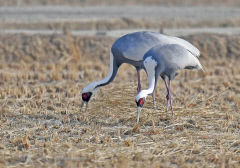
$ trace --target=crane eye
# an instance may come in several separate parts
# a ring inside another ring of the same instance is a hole
[[[86,92],[88,93],[83,93],[82,96],[82,100],[88,102],[90,100],[92,93],[90,92]]]
[[[138,106],[143,107],[144,101],[143,97],[142,99],[141,97],[138,101],[137,103],[136,101],[137,105]]]

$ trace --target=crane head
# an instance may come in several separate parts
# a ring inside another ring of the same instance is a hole
[[[84,102],[88,102],[90,99],[92,95],[92,92],[88,92],[86,93],[82,93],[82,99]]]
[[[137,110],[137,123],[138,125],[139,121],[140,112],[144,104],[145,98],[145,97],[137,99],[136,98]]]
[[[140,91],[136,97],[137,111],[137,124],[139,121],[140,112],[143,106],[145,101],[148,94],[146,90],[141,90],[143,91]]]
[[[141,107],[142,108],[146,99],[146,98],[148,94],[146,90],[141,90],[143,91],[140,91],[136,97],[136,101],[137,107]]]
[[[136,100],[137,107],[143,107],[144,103],[144,98],[140,98],[138,101]]]
[[[82,102],[81,106],[80,111],[81,112],[84,105],[85,104],[86,104],[85,113],[87,111],[88,103],[91,98],[91,96],[94,94],[91,92],[84,92],[86,93],[82,93]]]
[[[86,104],[86,108],[85,111],[87,111],[88,103],[93,95],[96,91],[96,89],[97,91],[96,86],[94,82],[92,83],[91,83],[85,87],[82,91],[82,104],[80,110],[81,113],[82,108],[84,105],[85,104]]]

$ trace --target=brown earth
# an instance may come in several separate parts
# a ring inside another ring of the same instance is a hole
[[[166,92],[162,81],[158,80],[157,95],[157,110],[152,110],[152,103],[150,95],[140,115],[140,125],[136,126],[136,106],[135,102],[136,90],[136,72],[134,68],[128,65],[123,65],[113,83],[100,89],[89,104],[89,111],[80,113],[81,97],[81,90],[89,82],[102,79],[108,72],[109,50],[115,39],[107,37],[75,37],[67,33],[63,35],[55,35],[47,36],[39,35],[29,36],[21,34],[15,35],[0,35],[0,128],[0,167],[128,167],[181,167],[240,167],[240,115],[239,111],[240,105],[240,68],[239,64],[240,46],[240,36],[234,36],[203,34],[183,37],[198,47],[202,53],[200,60],[206,72],[188,71],[181,71],[173,82],[174,107],[175,117],[167,116],[165,112],[165,96]],[[143,88],[147,88],[146,75],[141,72]]]

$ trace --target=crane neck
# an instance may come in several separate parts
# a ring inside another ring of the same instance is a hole
[[[150,94],[152,94],[155,88],[156,81],[155,83],[156,79],[155,81],[155,75],[153,78],[149,79],[149,85],[148,89],[142,90],[140,91],[136,98],[137,102],[140,98],[145,98]]]
[[[111,53],[110,51],[110,66],[108,74],[104,79],[99,81],[95,82],[95,88],[101,87],[106,85],[113,81],[113,80],[115,77],[117,73],[118,69],[118,67],[113,57],[112,51]]]
[[[99,87],[105,86],[106,85],[110,83],[115,77],[117,73],[118,69],[118,67],[113,57],[113,55],[111,51],[110,54],[110,67],[108,75],[103,79],[102,80],[93,82],[88,85],[84,88],[82,92],[84,93],[87,92],[93,92]]]
[[[137,100],[137,102],[140,98],[145,97],[146,99],[147,95],[152,94],[155,88],[157,79],[156,73],[156,69],[155,69],[157,65],[157,64],[156,60],[152,58],[152,56],[151,56],[147,58],[146,58],[143,63],[147,73],[149,85],[148,89],[144,90],[141,91],[136,98]]]
[[[151,56],[147,58],[144,61],[144,65],[146,69],[148,77],[149,85],[148,90],[147,88],[147,93],[150,94],[153,92],[156,84],[156,68],[158,64],[156,60]]]

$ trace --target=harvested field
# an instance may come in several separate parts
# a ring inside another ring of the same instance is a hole
[[[201,34],[183,37],[191,42],[199,48],[202,54],[200,60],[206,72],[190,71],[181,71],[173,82],[174,110],[176,115],[173,119],[165,114],[165,89],[163,83],[159,78],[156,97],[158,110],[152,110],[151,96],[149,96],[140,116],[140,125],[136,126],[136,106],[135,102],[136,90],[136,72],[134,68],[128,65],[123,65],[120,69],[116,78],[113,83],[100,89],[89,104],[89,111],[80,113],[81,97],[81,89],[91,81],[100,80],[108,74],[109,50],[115,38],[105,37],[90,37],[74,36],[67,33],[63,35],[37,35],[29,36],[21,34],[16,35],[0,34],[0,40],[0,126],[0,167],[147,167],[151,164],[151,167],[240,167],[240,68],[239,64],[240,46],[240,36],[233,36],[206,34]],[[145,72],[141,72],[143,88],[148,87]]]

